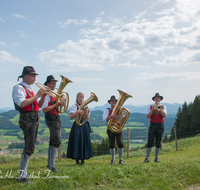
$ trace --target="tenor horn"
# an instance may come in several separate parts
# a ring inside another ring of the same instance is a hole
[[[82,115],[78,114],[76,117],[76,121],[75,119],[77,125],[81,126],[84,125],[87,120],[87,112],[89,115],[89,109],[87,105],[88,104],[92,102],[93,101],[99,102],[98,101],[98,99],[96,95],[92,92],[91,91],[91,96],[85,101],[82,103],[79,109],[79,110],[83,110],[84,112],[84,114]]]
[[[130,111],[126,108],[122,107],[122,106],[126,100],[127,99],[131,97],[132,99],[132,96],[120,90],[118,90],[119,92],[119,97],[117,102],[115,106],[111,115],[115,114],[119,116],[118,117],[117,119],[111,118],[108,122],[108,129],[113,132],[116,133],[122,131],[130,115]]]
[[[64,101],[67,103],[63,106],[58,106],[57,108],[58,112],[62,114],[63,113],[65,113],[68,107],[69,103],[69,94],[67,92],[63,91],[63,90],[67,84],[71,82],[72,84],[73,82],[71,80],[61,75],[60,75],[62,79],[60,85],[58,89],[57,94],[61,95],[60,96],[56,96],[56,102],[59,101]]]
[[[63,106],[60,106],[56,107],[58,111],[58,112],[62,114],[62,113],[66,112],[67,108],[68,108],[69,100],[69,94],[67,92],[63,91],[63,90],[68,83],[72,82],[71,80],[61,75],[60,75],[62,79],[59,87],[57,93],[50,89],[46,86],[38,82],[35,83],[35,85],[39,88],[45,88],[46,90],[46,94],[52,97],[56,98],[56,102],[59,101],[64,101],[67,103]]]

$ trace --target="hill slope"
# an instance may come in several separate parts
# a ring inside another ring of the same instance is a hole
[[[175,151],[175,142],[163,145],[159,158],[162,163],[154,163],[154,150],[152,153],[150,159],[150,163],[144,164],[142,163],[145,156],[145,149],[130,153],[130,158],[126,160],[126,155],[124,154],[125,165],[117,165],[119,164],[110,165],[110,156],[108,155],[97,157],[87,160],[85,165],[75,165],[75,160],[63,159],[60,162],[56,160],[56,166],[62,173],[50,173],[49,176],[45,172],[46,168],[47,158],[43,157],[38,158],[33,155],[29,162],[28,172],[36,177],[29,180],[33,183],[30,185],[26,185],[17,183],[16,179],[19,166],[20,158],[14,157],[1,157],[0,162],[6,162],[7,159],[9,163],[4,163],[0,166],[2,171],[1,176],[5,176],[7,171],[12,171],[12,175],[14,178],[8,178],[1,179],[1,190],[14,189],[90,189],[153,189],[151,190],[160,189],[188,189],[192,186],[200,186],[200,142],[200,137],[193,138],[178,141],[179,151]],[[117,162],[117,155],[116,160]]]

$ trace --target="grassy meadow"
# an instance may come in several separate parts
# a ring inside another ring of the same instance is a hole
[[[197,137],[180,140],[178,142],[179,151],[176,151],[174,142],[166,144],[163,144],[159,158],[162,162],[158,163],[154,163],[154,148],[152,151],[149,163],[144,164],[142,163],[145,157],[145,149],[140,149],[137,151],[131,151],[129,160],[126,157],[126,153],[124,153],[123,158],[125,165],[120,165],[116,164],[112,165],[109,164],[111,159],[109,155],[94,157],[86,161],[86,165],[76,165],[74,160],[62,158],[61,162],[56,160],[56,166],[62,173],[48,173],[45,167],[47,163],[47,156],[39,156],[34,153],[29,162],[28,171],[33,177],[29,180],[33,183],[28,185],[17,183],[16,177],[18,176],[18,172],[20,159],[20,155],[0,156],[0,171],[1,169],[0,178],[0,189],[4,190],[13,189],[148,189],[152,190],[159,189],[200,189],[200,136]],[[118,156],[116,153],[116,161],[118,161]]]

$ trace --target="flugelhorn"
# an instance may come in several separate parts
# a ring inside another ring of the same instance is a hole
[[[111,115],[115,114],[119,116],[118,117],[117,119],[112,118],[109,120],[107,126],[108,124],[108,129],[113,132],[116,133],[122,131],[122,130],[124,127],[130,115],[130,111],[126,108],[121,108],[124,103],[126,100],[126,99],[131,97],[132,99],[132,96],[120,90],[118,90],[119,92],[119,97],[117,102],[115,106]]]
[[[73,82],[71,80],[61,75],[60,75],[62,79],[59,87],[57,93],[50,89],[46,86],[38,82],[35,82],[35,85],[39,88],[46,88],[46,94],[52,97],[56,98],[56,102],[59,101],[64,101],[67,103],[63,106],[59,106],[57,107],[58,111],[58,112],[62,114],[62,113],[66,112],[67,108],[68,108],[69,100],[69,94],[67,92],[63,91],[62,91],[69,82]]]
[[[84,125],[87,120],[87,114],[89,114],[89,109],[87,105],[88,104],[92,102],[93,101],[99,102],[98,101],[98,99],[96,95],[92,92],[91,91],[91,95],[87,100],[82,103],[79,109],[79,110],[83,110],[84,112],[84,114],[82,115],[78,114],[76,117],[76,121],[75,119],[77,125],[81,126]]]
[[[56,98],[57,97],[62,97],[60,96],[62,95],[58,94],[52,90],[48,88],[48,87],[44,85],[39,82],[35,82],[35,85],[39,88],[45,88],[46,90],[46,94],[49,96]]]

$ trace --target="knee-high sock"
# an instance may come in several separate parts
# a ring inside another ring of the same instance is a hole
[[[20,163],[19,175],[18,179],[21,180],[22,178],[26,178],[27,171],[27,167],[29,160],[30,156],[26,155],[27,154],[22,154],[21,160]]]
[[[155,159],[158,158],[159,152],[160,152],[160,148],[157,148],[156,146],[155,151]]]
[[[118,148],[119,157],[119,161],[122,160],[123,152],[123,148]]]
[[[55,167],[55,159],[57,152],[58,148],[54,147],[52,147],[51,152],[51,158],[50,156],[51,160],[50,158],[50,164],[49,169],[53,169],[51,168]]]
[[[148,148],[147,146],[146,151],[146,158],[149,160],[150,155],[152,148]]]
[[[115,161],[115,148],[111,149],[110,147],[110,153],[113,161],[114,159]]]
[[[48,150],[48,161],[47,166],[50,167],[50,163],[51,153],[52,146],[49,145]]]

